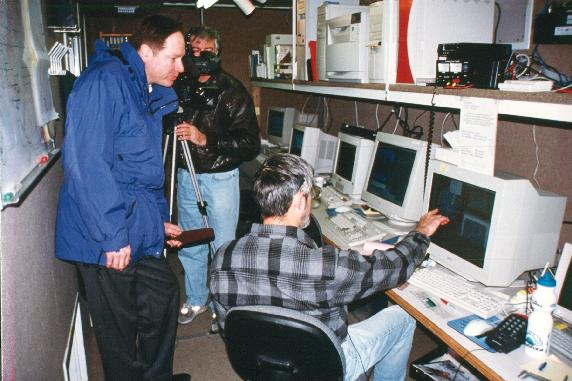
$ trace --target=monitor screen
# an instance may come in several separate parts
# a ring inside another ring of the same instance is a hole
[[[404,148],[384,143],[380,143],[377,148],[376,153],[370,174],[367,186],[367,191],[390,202],[402,206],[404,200],[416,155],[416,151],[411,149]]]
[[[349,181],[351,181],[356,155],[356,146],[347,142],[340,141],[339,146],[337,162],[335,172],[336,174]]]
[[[556,294],[558,298],[555,314],[569,323],[572,323],[572,243],[565,243],[558,265],[556,272]]]
[[[361,136],[348,132],[340,131],[338,134],[337,147],[335,157],[334,171],[331,178],[332,185],[340,192],[349,196],[356,201],[360,199],[365,183],[367,174],[372,158],[375,143],[372,138],[375,136],[373,132],[367,136]]]
[[[285,115],[283,111],[270,109],[268,116],[268,126],[267,130],[268,134],[272,136],[282,138],[283,134],[284,117]]]
[[[568,266],[563,282],[561,290],[558,301],[558,305],[568,310],[572,311],[572,266]]]
[[[295,155],[297,156],[301,156],[302,152],[303,143],[304,135],[304,131],[300,129],[296,128],[294,128],[292,132],[292,136],[290,148],[290,153]]]
[[[494,177],[433,159],[429,166],[427,189],[425,193],[424,212],[438,207],[439,212],[449,217],[450,221],[447,225],[441,226],[431,238],[429,250],[432,259],[467,279],[478,281],[488,286],[508,286],[525,271],[543,268],[547,262],[554,263],[566,202],[565,197],[546,191],[536,189],[529,180],[515,175],[498,171]]]
[[[432,182],[429,209],[438,208],[443,215],[449,217],[450,222],[446,225],[441,227],[431,238],[436,244],[451,252],[457,253],[460,257],[483,269],[495,198],[495,192],[461,181],[438,174],[434,174]]]
[[[419,220],[423,206],[424,175],[427,147],[427,142],[420,140],[402,136],[378,132],[376,136],[376,145],[375,154],[368,173],[367,180],[361,198],[371,207],[379,211],[389,218],[388,224],[405,225],[413,225]]]
[[[283,147],[287,147],[290,143],[292,129],[297,118],[298,113],[295,108],[285,107],[271,106],[268,111],[267,120],[267,129],[266,129],[268,141],[273,144]]]

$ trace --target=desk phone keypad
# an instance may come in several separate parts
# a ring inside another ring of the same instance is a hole
[[[485,340],[488,345],[499,352],[508,353],[517,348],[524,343],[527,327],[527,320],[526,316],[518,314],[511,314],[506,318],[493,330],[488,334]]]

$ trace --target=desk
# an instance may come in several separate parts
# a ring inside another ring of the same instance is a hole
[[[410,292],[417,287],[409,285],[408,286],[389,290],[386,293],[390,300],[404,309],[422,325],[440,339],[446,346],[450,348],[489,380],[516,380],[520,371],[520,366],[536,359],[525,354],[524,345],[508,354],[496,353],[491,353],[485,350],[481,350],[474,352],[471,351],[481,348],[470,340],[447,325],[447,321],[439,316],[428,308]]]
[[[496,353],[490,353],[447,325],[448,320],[440,316],[432,310],[428,308],[411,292],[420,289],[415,286],[406,284],[404,286],[387,291],[386,293],[390,300],[404,309],[422,325],[436,336],[446,345],[489,380],[516,380],[521,370],[521,366],[536,359],[525,354],[524,345],[508,354]],[[323,205],[311,211],[321,225],[328,224],[324,221],[326,217]],[[322,229],[326,243],[340,247],[335,240],[330,239],[327,235],[326,229]],[[474,352],[470,352],[478,349],[483,349]],[[459,318],[465,314],[459,314]]]

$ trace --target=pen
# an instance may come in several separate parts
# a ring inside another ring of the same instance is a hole
[[[542,362],[544,363],[541,363],[538,369],[539,371],[543,371],[547,364],[547,362]]]

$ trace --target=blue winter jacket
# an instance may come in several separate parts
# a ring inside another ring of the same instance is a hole
[[[164,222],[169,219],[163,191],[164,181],[164,170],[162,160],[162,116],[178,108],[177,98],[173,89],[156,85],[149,91],[143,62],[133,47],[125,42],[120,49],[124,60],[112,54],[102,41],[96,41],[96,52],[90,58],[89,66],[76,81],[67,103],[67,117],[62,151],[64,174],[64,180],[60,192],[56,226],[56,257],[63,260],[106,265],[105,251],[117,251],[128,244],[131,245],[132,264],[147,255],[160,256],[164,243]]]

